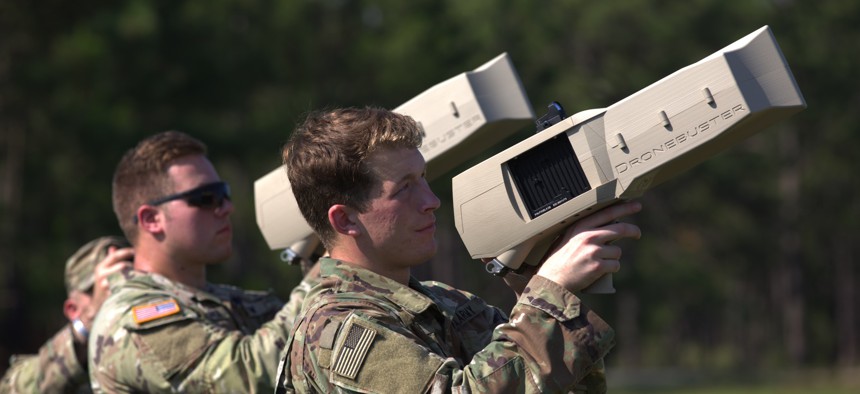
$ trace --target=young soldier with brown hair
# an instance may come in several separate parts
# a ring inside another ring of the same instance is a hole
[[[314,113],[294,132],[283,154],[294,194],[304,217],[320,237],[331,256],[320,260],[321,283],[309,291],[282,364],[278,387],[280,391],[305,393],[350,392],[531,392],[606,391],[603,358],[614,344],[614,331],[575,295],[602,275],[620,270],[621,248],[610,243],[623,238],[640,238],[638,226],[616,221],[641,209],[637,202],[619,204],[594,213],[571,225],[534,274],[528,274],[519,285],[509,282],[519,299],[509,316],[471,294],[437,282],[419,282],[410,275],[411,268],[432,258],[436,251],[434,211],[441,205],[424,178],[425,161],[418,149],[422,140],[418,126],[411,118],[378,108],[348,108]]]

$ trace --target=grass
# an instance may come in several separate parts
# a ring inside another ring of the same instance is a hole
[[[615,394],[647,394],[656,393],[679,394],[796,394],[804,393],[827,394],[860,394],[860,367],[839,370],[825,369],[810,369],[795,371],[772,372],[745,377],[717,376],[708,373],[673,370],[646,370],[608,371],[609,392]]]
[[[637,390],[631,389],[612,389],[608,392],[615,394],[646,394],[655,393],[678,394],[796,394],[807,393],[824,394],[856,394],[859,388],[813,385],[800,387],[796,386],[789,387],[776,384],[778,385],[744,386],[724,386],[685,388],[663,389],[653,389],[655,388]]]

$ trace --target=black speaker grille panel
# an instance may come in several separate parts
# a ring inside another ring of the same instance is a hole
[[[507,163],[515,183],[532,219],[541,215],[591,189],[590,185],[570,143],[565,134],[560,134],[523,153]]]

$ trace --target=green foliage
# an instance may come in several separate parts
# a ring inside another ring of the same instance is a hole
[[[10,353],[33,351],[61,323],[62,263],[79,245],[96,236],[120,233],[111,209],[110,184],[113,168],[123,152],[145,136],[166,129],[181,129],[206,141],[220,175],[232,184],[235,195],[236,256],[212,272],[212,279],[255,288],[272,288],[285,297],[298,281],[298,270],[284,266],[258,233],[253,208],[253,181],[279,164],[280,148],[304,113],[312,109],[352,105],[378,105],[393,108],[436,83],[478,65],[504,51],[510,54],[537,113],[553,100],[561,101],[570,113],[611,104],[766,24],[771,25],[810,108],[643,196],[644,212],[633,219],[644,230],[643,240],[625,246],[624,269],[615,277],[619,295],[586,300],[619,328],[619,344],[608,361],[611,367],[678,366],[736,371],[801,366],[857,365],[860,350],[856,259],[858,255],[858,182],[851,147],[857,139],[859,95],[854,83],[860,50],[860,3],[845,1],[648,1],[586,2],[375,0],[221,0],[202,2],[131,0],[117,2],[6,2],[0,6],[0,159],[0,324],[3,328],[0,369]],[[439,237],[448,247],[418,274],[444,279],[507,307],[514,300],[465,253],[444,206],[440,211]],[[450,185],[433,184],[443,201],[450,201]]]

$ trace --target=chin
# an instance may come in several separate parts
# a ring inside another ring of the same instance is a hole
[[[228,248],[219,252],[213,253],[211,260],[210,258],[211,264],[220,264],[226,261],[232,257],[232,247],[228,247]]]
[[[416,263],[412,265],[419,265],[425,263],[433,258],[437,253],[437,248],[434,242],[433,246],[427,249],[422,253],[417,253],[414,259]]]

